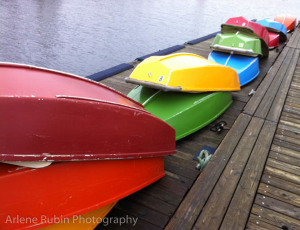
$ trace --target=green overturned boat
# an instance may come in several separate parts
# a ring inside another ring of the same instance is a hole
[[[252,37],[242,33],[238,32],[234,33],[227,33],[217,34],[211,46],[213,50],[226,52],[256,57],[257,56],[266,56],[263,53],[262,49],[261,40],[258,38]]]
[[[159,90],[142,86],[137,86],[127,96],[142,104],[146,110],[166,122],[176,130],[176,140],[183,138],[204,127],[219,117],[232,103],[232,97],[230,92],[220,92],[198,93],[193,94],[189,93],[175,92],[166,92]]]

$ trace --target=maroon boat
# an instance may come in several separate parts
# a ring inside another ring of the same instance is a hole
[[[0,148],[0,161],[57,161],[80,160],[115,159],[154,157],[175,153],[175,131],[171,126],[146,111],[143,106],[122,94],[103,85],[87,79],[64,73],[30,66],[6,63],[0,63],[0,137],[1,141]]]
[[[252,21],[250,21],[243,17],[234,17],[227,20],[226,23],[221,25],[223,34],[224,33],[233,33],[238,31],[246,34],[252,36],[259,38],[261,40],[263,56],[268,56],[269,50],[269,33],[267,29],[263,26],[259,24]]]

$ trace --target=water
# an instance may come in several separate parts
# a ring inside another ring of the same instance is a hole
[[[300,17],[300,4],[293,0],[266,0],[262,1],[246,0],[190,0],[186,1],[178,0],[53,0],[0,0],[0,61],[23,63],[64,71],[83,76],[89,75],[124,62],[131,62],[137,57],[189,41],[216,31],[220,30],[220,24],[225,22],[229,18],[235,16],[243,16],[249,19],[257,18],[272,17],[282,13],[288,13]]]

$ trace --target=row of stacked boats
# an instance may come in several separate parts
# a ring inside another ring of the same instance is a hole
[[[85,218],[91,216],[104,217],[118,200],[135,192],[156,181],[164,176],[164,156],[176,153],[176,141],[189,135],[209,124],[220,116],[232,103],[231,91],[235,91],[256,78],[259,73],[258,61],[259,57],[268,56],[269,49],[277,46],[275,41],[270,46],[270,40],[280,39],[285,42],[287,29],[281,22],[266,20],[254,22],[239,17],[230,19],[222,26],[222,33],[217,35],[211,46],[213,50],[207,59],[194,54],[181,53],[165,56],[150,57],[139,64],[125,81],[139,85],[126,96],[97,82],[69,74],[31,66],[8,63],[0,63],[0,106],[1,110],[0,129],[0,181],[1,188],[0,229],[90,229],[95,227],[99,222],[87,223],[76,217],[80,215]]]
[[[182,53],[165,56],[154,56],[147,59],[140,63],[128,78],[125,78],[126,82],[133,83],[138,85],[127,96],[140,103],[150,112],[163,120],[172,126],[176,131],[176,141],[202,128],[213,121],[218,117],[229,107],[232,102],[231,91],[237,91],[243,86],[254,80],[260,73],[259,66],[259,58],[268,57],[269,53],[269,49],[273,49],[279,45],[279,38],[284,42],[287,38],[287,23],[291,21],[293,27],[288,28],[295,28],[296,24],[296,18],[290,17],[294,20],[286,20],[287,16],[277,16],[275,20],[267,19],[260,20],[256,22],[250,21],[242,17],[236,17],[228,19],[225,23],[221,25],[221,33],[218,33],[210,47],[214,50],[209,54],[208,59],[194,54]],[[286,25],[279,22],[282,18]],[[273,41],[277,39],[277,43]]]

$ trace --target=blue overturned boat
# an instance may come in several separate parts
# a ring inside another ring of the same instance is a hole
[[[258,57],[254,57],[242,55],[226,53],[224,52],[213,51],[208,55],[208,60],[213,61],[220,64],[233,68],[238,74],[241,87],[242,86],[243,86],[254,80],[259,74],[260,73],[259,66],[259,59]]]
[[[287,29],[284,24],[281,23],[273,20],[271,19],[265,18],[267,19],[262,19],[255,22],[265,27],[270,32],[278,33],[280,37],[280,41],[286,41],[287,39]]]

